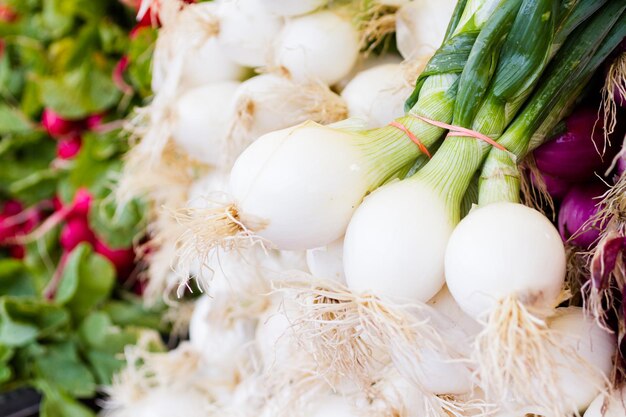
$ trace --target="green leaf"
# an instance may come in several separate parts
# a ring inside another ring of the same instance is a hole
[[[149,27],[139,29],[136,33],[135,37],[131,40],[128,52],[129,64],[127,72],[130,83],[139,91],[142,97],[146,97],[152,94],[151,89],[151,83],[152,75],[151,68],[152,56],[156,39],[156,30]]]
[[[99,197],[108,193],[113,179],[113,174],[121,168],[121,161],[117,158],[113,158],[120,146],[122,141],[113,133],[105,135],[93,134],[85,134],[81,150],[74,162],[74,166],[68,177],[60,184],[62,196],[65,198],[73,195],[79,187],[88,187],[94,196]]]
[[[165,330],[161,317],[165,309],[164,305],[158,305],[152,308],[147,308],[139,297],[133,297],[131,301],[111,300],[104,305],[102,310],[107,313],[114,323],[121,326],[132,326],[145,327],[155,329]]]
[[[40,354],[33,358],[35,372],[40,378],[74,396],[86,398],[94,395],[96,388],[96,382],[88,367],[84,364],[79,356],[76,344],[70,341],[66,341],[61,343],[41,346]]]
[[[143,230],[145,225],[144,218],[146,207],[137,200],[133,200],[123,206],[119,206],[110,194],[108,197],[95,201],[90,212],[89,220],[92,227],[97,235],[104,240],[107,245],[113,248],[127,248],[132,246],[134,240]]]
[[[67,33],[72,28],[74,19],[73,18],[73,10],[68,7],[64,7],[64,5],[68,5],[72,1],[64,0],[43,0],[43,11],[42,16],[45,27],[51,31],[52,36],[59,37]]]
[[[4,345],[0,344],[0,384],[10,380],[13,375],[13,372],[9,364],[10,359],[13,358],[14,350]]]
[[[60,171],[49,168],[35,171],[24,177],[11,183],[8,190],[12,195],[29,204],[49,198],[53,197],[56,191],[56,183],[60,175]]]
[[[33,128],[32,124],[24,114],[17,109],[10,107],[5,104],[0,104],[0,135],[14,133],[21,133],[26,132]]]
[[[89,244],[81,243],[70,254],[64,269],[62,279],[55,295],[55,301],[67,307],[75,318],[79,319],[85,316],[99,304],[109,297],[115,283],[115,270],[113,266],[106,258],[94,253]]]
[[[113,376],[116,373],[124,366],[124,362],[122,354],[126,346],[131,345],[136,343],[142,330],[137,328],[129,328],[123,329],[114,325],[109,317],[104,312],[96,312],[89,315],[81,324],[79,331],[79,335],[83,344],[85,345],[85,355],[97,379],[98,383],[106,385],[110,384]]]
[[[26,345],[34,341],[38,338],[42,338],[58,332],[65,329],[69,324],[69,315],[65,310],[58,306],[52,305],[47,303],[43,300],[16,298],[5,296],[0,299],[0,343],[10,347],[17,347]]]
[[[0,294],[15,296],[36,296],[36,291],[32,278],[28,272],[23,262],[13,259],[2,259],[0,262]]]
[[[67,394],[52,388],[48,388],[44,390],[44,397],[41,404],[40,413],[40,417],[94,417],[97,415],[88,408]],[[37,384],[41,387],[44,383]]]
[[[80,67],[59,75],[48,77],[44,77],[41,81],[41,91],[43,103],[65,118],[74,119],[79,119],[94,113],[102,112],[117,103],[121,94],[112,81],[111,68],[107,70],[98,67],[92,63],[93,57],[86,57]]]

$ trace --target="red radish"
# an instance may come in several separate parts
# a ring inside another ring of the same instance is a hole
[[[71,159],[77,155],[81,148],[81,137],[77,134],[66,138],[60,139],[57,144],[57,158],[65,160]]]
[[[15,21],[17,17],[17,13],[10,8],[10,7],[6,5],[0,4],[0,22],[11,22]]]
[[[119,278],[125,278],[131,273],[134,266],[135,254],[133,248],[128,248],[116,249],[108,247],[101,239],[95,238],[94,249],[97,254],[98,253],[108,259],[115,267]]]
[[[77,216],[85,217],[88,215],[91,204],[93,200],[93,196],[91,194],[86,188],[81,188],[77,190],[72,203],[68,217],[72,217]]]
[[[61,116],[50,109],[46,108],[43,112],[41,118],[41,123],[51,136],[56,138],[80,130],[80,122],[62,118]]]
[[[104,113],[97,113],[89,116],[85,119],[85,127],[89,130],[97,130],[103,123],[104,118],[106,114]]]
[[[62,229],[60,236],[60,245],[67,251],[71,251],[79,244],[83,242],[87,242],[91,244],[95,243],[95,237],[89,226],[87,219],[83,217],[76,217],[69,219]]]
[[[115,84],[119,90],[126,94],[130,94],[133,92],[133,88],[126,82],[124,78],[124,74],[129,64],[129,60],[128,56],[124,55],[118,62],[115,67],[113,73],[112,77]]]
[[[14,245],[9,248],[9,253],[12,258],[17,259],[22,259],[25,257],[26,253],[25,247],[22,245]]]

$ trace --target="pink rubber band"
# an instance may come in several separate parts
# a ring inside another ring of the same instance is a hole
[[[412,116],[432,125],[449,130],[448,136],[455,136],[472,137],[477,139],[482,140],[494,147],[498,149],[503,151],[507,151],[506,148],[489,137],[473,130],[433,120],[417,115],[412,115]]]
[[[427,155],[430,160],[431,156],[426,146],[407,128],[402,124],[393,120],[389,125],[397,128],[404,132],[408,136],[411,141],[415,143],[423,154]]]

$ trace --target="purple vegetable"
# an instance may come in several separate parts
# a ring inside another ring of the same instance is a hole
[[[603,149],[604,145],[603,129],[596,110],[583,108],[577,110],[566,119],[566,132],[560,134],[534,151],[535,160],[540,171],[551,176],[560,178],[566,181],[578,182],[587,180],[593,176],[594,172],[599,171],[611,162],[614,152],[608,150],[604,156],[600,155],[598,151]]]
[[[590,225],[586,223],[597,213],[600,208],[599,204],[601,196],[607,191],[607,186],[603,183],[598,181],[589,184],[573,186],[563,199],[559,212],[558,219],[558,223],[559,231],[563,240],[568,241],[581,248],[590,248],[596,242],[599,237],[598,225]]]
[[[591,262],[591,276],[593,287],[600,290],[608,288],[609,284],[609,279],[615,268],[620,257],[626,257],[626,238],[615,232],[611,232],[599,243]]]
[[[571,187],[571,183],[567,181],[557,177],[544,173],[539,173],[541,176],[541,181],[545,182],[546,189],[548,193],[551,197],[555,199],[560,200],[565,196]],[[539,181],[535,176],[534,172],[531,176],[531,180],[536,186]]]

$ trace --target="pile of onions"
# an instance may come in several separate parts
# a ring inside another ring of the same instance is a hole
[[[481,0],[462,2],[425,0],[352,2],[265,0],[225,0],[190,5],[178,0],[160,0],[156,9],[161,24],[153,61],[153,100],[128,122],[136,143],[128,154],[117,196],[142,196],[151,205],[150,240],[145,244],[151,295],[183,296],[191,308],[188,341],[169,353],[129,352],[140,358],[119,375],[107,407],[113,417],[171,412],[175,415],[291,415],[353,417],[364,415],[426,416],[521,415],[525,413],[561,417],[584,412],[596,396],[609,394],[617,342],[614,334],[579,307],[567,305],[565,238],[588,250],[603,236],[602,227],[585,228],[600,205],[578,203],[601,194],[608,186],[587,181],[593,173],[607,167],[617,151],[573,165],[583,153],[603,147],[603,134],[593,129],[593,109],[578,107],[566,118],[557,139],[535,150],[535,183],[553,181],[562,188],[558,229],[543,213],[520,203],[517,161],[544,140],[532,136],[544,123],[564,116],[535,111],[534,105],[571,107],[560,69],[581,78],[597,51],[554,54],[564,41],[556,36],[565,14],[551,12],[558,2]],[[578,16],[581,40],[609,37],[588,22],[605,19],[607,33],[625,10],[615,2]],[[518,36],[533,25],[555,31],[534,47],[544,54],[533,66],[511,71],[512,56],[530,54]],[[464,65],[484,71],[437,71],[449,58],[441,43],[466,47]],[[397,49],[377,54],[386,36],[393,36]],[[494,29],[495,21],[511,32],[508,37],[483,35]],[[524,80],[513,87],[501,80],[513,73]],[[556,153],[568,163],[549,163]],[[186,402],[174,413],[169,402]]]

